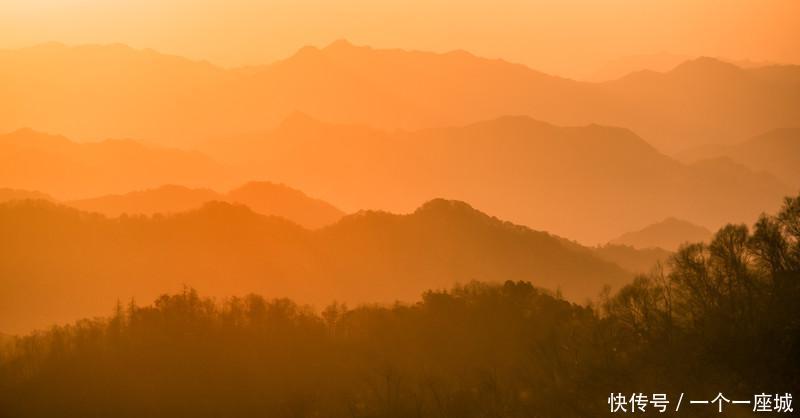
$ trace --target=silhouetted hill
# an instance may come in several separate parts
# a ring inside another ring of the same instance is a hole
[[[309,197],[302,192],[284,185],[267,182],[250,182],[227,193],[226,200],[246,205],[255,211],[262,214],[280,216],[293,221],[307,228],[314,229],[331,224],[339,220],[345,214],[327,202]]]
[[[195,189],[174,185],[165,185],[158,188],[132,192],[119,195],[111,195],[65,202],[66,205],[85,211],[100,213],[107,216],[114,217],[124,214],[140,214],[149,215],[159,213],[164,214],[181,212],[199,208],[206,202],[224,200],[223,195],[208,189]]]
[[[448,281],[438,281],[436,277],[500,280],[507,277],[523,275],[549,289],[560,288],[567,297],[576,300],[596,296],[596,281],[615,280],[621,270],[617,266],[602,262],[582,250],[562,243],[560,238],[491,217],[462,202],[437,199],[425,204],[409,215],[395,215],[383,212],[368,211],[348,216],[338,223],[319,232],[323,239],[336,243],[336,251],[345,252],[347,256],[331,257],[341,271],[364,271],[366,277],[396,277],[383,285],[389,290],[396,287],[396,292],[402,292],[402,287],[408,285],[408,280],[435,280],[427,283],[435,287],[446,286]],[[605,276],[610,279],[593,279]]]
[[[662,154],[629,130],[603,126],[561,127],[523,117],[505,117],[466,126],[391,133],[356,125],[326,124],[302,115],[295,115],[266,135],[220,141],[212,146],[214,155],[240,166],[248,166],[249,178],[267,178],[289,184],[328,201],[335,201],[345,209],[372,208],[404,212],[412,210],[417,202],[441,196],[471,202],[488,212],[512,221],[591,244],[602,242],[660,218],[671,216],[692,219],[714,228],[728,221],[752,221],[763,211],[776,209],[789,188],[768,175],[756,173],[728,160],[717,160],[685,165]]]
[[[206,189],[195,189],[172,185],[119,195],[111,195],[65,202],[69,206],[86,211],[100,213],[108,216],[115,217],[125,213],[130,215],[139,214],[149,215],[159,213],[163,214],[181,212],[199,208],[209,201],[224,201],[247,206],[257,213],[282,217],[307,228],[313,229],[334,223],[345,214],[328,203],[308,197],[303,193],[284,185],[265,182],[250,182],[225,194]]]
[[[712,80],[723,81],[718,79],[721,77],[732,79],[745,76],[745,72],[739,67],[731,63],[714,58],[703,56],[683,62],[666,73],[667,77],[675,79],[680,78],[685,78],[691,80],[699,76],[701,80],[710,81]]]
[[[78,137],[132,137],[183,145],[210,136],[221,136],[264,131],[298,109],[320,119],[344,123],[367,124],[386,129],[412,129],[465,124],[510,114],[527,115],[554,123],[568,125],[596,123],[630,128],[663,150],[675,150],[707,142],[727,143],[778,127],[791,125],[800,111],[798,66],[769,66],[746,70],[711,58],[698,58],[665,73],[641,72],[606,83],[584,83],[540,73],[522,65],[478,57],[463,51],[441,53],[371,48],[338,41],[324,48],[305,47],[286,59],[265,66],[226,70],[203,63],[117,45],[72,47],[55,45],[0,52],[0,78],[15,80],[0,89],[4,101],[0,106],[0,130],[30,126]]]
[[[782,128],[773,130],[740,143],[731,145],[709,145],[696,147],[680,153],[676,157],[684,161],[693,162],[711,158],[727,157],[753,170],[770,172],[786,183],[794,187],[800,187],[800,128]]]
[[[150,300],[162,292],[189,284],[210,295],[226,295],[259,292],[273,296],[289,296],[303,302],[326,303],[333,299],[351,302],[409,300],[426,288],[442,288],[469,280],[503,281],[512,278],[531,281],[545,288],[560,289],[568,299],[581,301],[597,295],[603,284],[620,285],[632,276],[614,264],[599,259],[575,244],[565,245],[560,238],[492,218],[460,202],[436,200],[405,216],[379,212],[364,212],[346,217],[334,225],[315,231],[306,230],[282,218],[261,216],[244,207],[214,201],[199,209],[174,215],[140,216],[111,219],[42,201],[17,201],[0,204],[0,270],[0,285],[0,329],[16,332],[104,312],[113,298]]]
[[[686,221],[670,217],[662,221],[648,226],[638,231],[626,233],[617,238],[610,241],[611,244],[625,245],[640,249],[655,248],[660,248],[672,251],[677,250],[680,245],[685,243],[706,242],[711,236],[711,232],[705,228]]]
[[[51,135],[27,129],[22,129],[0,136],[0,184],[7,187],[45,191],[59,198],[73,198],[119,192],[121,190],[133,190],[173,183],[197,187],[213,187],[229,184],[232,175],[226,169],[200,153],[146,145],[132,140],[106,140],[99,142],[74,142],[62,136]]]

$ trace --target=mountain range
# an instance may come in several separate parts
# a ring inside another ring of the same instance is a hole
[[[416,129],[467,124],[506,115],[526,115],[560,125],[604,124],[629,128],[663,151],[673,152],[705,143],[731,144],[776,128],[794,126],[800,111],[800,67],[780,64],[746,69],[712,58],[695,58],[665,72],[641,71],[604,83],[580,82],[538,72],[525,66],[500,60],[481,58],[464,51],[437,53],[356,46],[342,40],[321,48],[305,46],[290,57],[268,65],[231,69],[122,45],[65,46],[57,43],[0,52],[0,79],[15,81],[0,85],[0,131],[31,127],[79,138],[99,139],[109,137],[140,138],[164,145],[192,145],[200,138],[260,132],[270,129],[296,110],[320,119],[349,124],[368,124],[383,129]]]
[[[0,186],[26,190],[42,191],[61,199],[74,199],[132,190],[157,187],[166,184],[180,184],[192,187],[229,187],[235,182],[231,171],[201,153],[151,145],[133,140],[106,140],[94,142],[76,142],[63,136],[48,134],[28,129],[20,129],[0,136]]]
[[[586,75],[582,79],[588,81],[602,82],[614,80],[622,78],[629,74],[646,70],[663,73],[668,72],[684,62],[693,60],[699,57],[695,57],[679,54],[675,54],[664,52],[659,53],[631,55],[617,58],[610,61]],[[769,61],[740,60],[721,57],[714,57],[715,61],[726,62],[745,69],[750,69],[775,66],[780,66],[780,63]]]
[[[108,218],[43,200],[25,200],[0,203],[0,277],[0,330],[12,334],[43,326],[108,312],[108,300],[151,300],[160,294],[188,284],[213,297],[258,292],[270,297],[287,296],[304,303],[325,304],[335,300],[351,303],[414,300],[422,290],[450,287],[454,282],[526,280],[544,288],[559,289],[568,300],[581,301],[596,296],[604,285],[620,286],[632,277],[631,273],[594,255],[592,250],[561,238],[491,217],[462,202],[436,199],[405,215],[368,211],[346,216],[333,225],[312,232],[282,218],[260,215],[243,206],[213,201],[196,210],[160,216]]]
[[[458,127],[388,132],[364,126],[323,123],[305,115],[295,113],[269,134],[217,140],[205,147],[206,152],[229,165],[246,168],[249,178],[266,178],[292,185],[328,201],[335,201],[348,212],[362,208],[380,208],[398,212],[412,211],[415,202],[444,197],[471,202],[481,209],[511,221],[587,243],[600,243],[626,232],[668,217],[677,217],[715,228],[726,222],[751,222],[762,212],[776,209],[791,188],[767,173],[753,171],[726,158],[711,159],[685,164],[666,156],[627,129],[594,125],[575,127],[561,127],[522,116],[501,118]],[[345,163],[331,155],[346,155]]]
[[[405,131],[386,131],[366,126],[326,123],[296,112],[270,132],[208,141],[199,152],[160,147],[132,140],[78,141],[25,129],[0,136],[0,186],[45,192],[74,206],[114,216],[122,212],[145,213],[187,210],[211,199],[243,203],[260,213],[285,215],[300,207],[269,208],[267,202],[289,201],[290,196],[258,202],[244,188],[224,197],[210,190],[229,189],[255,178],[291,185],[351,213],[366,208],[403,213],[413,211],[417,202],[443,197],[471,202],[481,209],[514,222],[590,244],[607,242],[611,238],[667,217],[679,217],[714,229],[727,222],[752,222],[761,212],[774,210],[793,188],[760,169],[755,171],[724,156],[685,164],[666,156],[627,129],[602,126],[561,127],[522,116],[495,119],[463,126]],[[313,228],[333,221],[341,215],[329,211],[319,223],[310,212],[288,218]],[[187,189],[156,189],[166,184],[182,185]],[[122,196],[133,190],[150,192]]]
[[[800,190],[800,128],[794,128],[783,128],[770,131],[739,143],[728,145],[706,145],[688,149],[676,155],[678,159],[691,163],[711,158],[725,157],[742,164],[753,170],[773,173],[785,183]]]
[[[267,182],[251,182],[225,193],[220,193],[207,189],[193,189],[181,186],[170,185],[118,195],[111,195],[64,202],[68,206],[90,212],[96,212],[113,218],[122,214],[134,215],[139,214],[150,215],[158,213],[163,214],[182,212],[200,208],[208,202],[217,201],[245,205],[257,213],[264,215],[278,216],[296,223],[306,228],[313,229],[332,224],[340,219],[345,214],[332,205],[321,200],[308,197],[302,192],[284,185]]]

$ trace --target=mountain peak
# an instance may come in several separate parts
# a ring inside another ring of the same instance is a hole
[[[337,39],[324,48],[325,50],[348,49],[352,48],[356,48],[356,46],[347,40],[345,39]]]
[[[437,216],[466,215],[476,215],[487,216],[464,201],[456,200],[452,200],[441,198],[436,198],[425,203],[415,210],[413,214],[416,215],[433,215]]]
[[[258,213],[268,214],[283,217],[307,228],[314,229],[336,222],[345,214],[329,203],[309,196],[303,192],[283,184],[264,181],[251,181],[234,190],[229,191],[227,195],[229,200],[246,205]]]
[[[321,52],[327,56],[333,58],[347,59],[349,57],[355,57],[368,56],[372,53],[378,52],[380,50],[376,50],[369,46],[362,46],[356,45],[345,39],[338,39],[322,49]]]
[[[303,62],[314,62],[314,60],[319,60],[322,56],[321,51],[318,47],[311,45],[306,45],[297,50],[292,56],[280,62],[294,62],[298,61]]]
[[[669,72],[673,74],[707,74],[714,75],[728,73],[732,74],[740,72],[741,68],[733,64],[712,57],[703,56],[683,62]]]
[[[662,248],[670,251],[674,251],[678,249],[681,244],[688,242],[700,242],[707,241],[711,236],[711,232],[706,228],[675,217],[669,217],[661,221],[647,226],[637,231],[629,232],[609,242],[612,244],[617,244],[626,245],[641,249],[654,248]]]

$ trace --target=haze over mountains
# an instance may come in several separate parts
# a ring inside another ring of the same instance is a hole
[[[121,45],[68,47],[57,43],[0,53],[1,86],[0,131],[0,169],[0,201],[15,201],[0,205],[0,264],[2,304],[0,331],[13,331],[106,311],[110,298],[135,296],[146,300],[186,282],[212,296],[257,292],[323,304],[333,299],[380,302],[416,297],[420,291],[470,280],[528,280],[578,301],[594,296],[604,284],[619,285],[667,256],[682,241],[707,239],[707,232],[668,222],[614,240],[616,244],[589,249],[559,236],[594,245],[666,218],[678,218],[713,230],[727,222],[753,222],[761,212],[773,212],[799,185],[796,123],[800,110],[800,66],[768,66],[746,69],[711,58],[693,59],[664,72],[642,71],[603,83],[586,83],[548,75],[517,64],[480,58],[462,50],[448,53],[372,49],[338,41],[324,48],[305,47],[287,59],[265,66],[230,69]],[[684,149],[677,160],[663,153]],[[43,295],[33,307],[26,296]],[[718,147],[695,148],[704,143],[721,143]]]
[[[610,241],[611,244],[620,245],[626,245],[639,249],[660,248],[672,251],[677,250],[680,245],[687,243],[706,242],[711,238],[712,234],[709,230],[701,226],[695,225],[686,221],[674,218],[667,218],[660,222],[645,227],[639,230],[622,234],[621,236]]]
[[[717,0],[597,1],[263,0],[0,0],[0,418],[249,418],[586,418],[610,413],[657,415],[658,403],[622,402],[625,394],[666,394],[670,406],[693,399],[686,417],[717,415],[716,394],[739,400],[766,393],[775,412],[789,411],[792,390],[800,384],[800,0],[721,2]],[[719,405],[731,418],[746,415],[752,405]]]
[[[209,202],[215,201],[228,202],[247,206],[255,212],[264,215],[278,216],[294,222],[306,228],[313,229],[332,224],[344,216],[343,212],[326,202],[308,197],[304,193],[284,185],[265,182],[251,182],[225,193],[220,193],[207,189],[191,189],[183,186],[169,185],[153,189],[132,192],[120,195],[111,195],[65,202],[66,205],[85,211],[100,213],[113,218],[122,214],[144,214],[144,215],[177,213],[199,208]]]
[[[706,159],[724,157],[729,158],[754,170],[773,173],[785,183],[795,188],[800,188],[800,127],[777,129],[754,137],[743,142],[729,145],[704,145],[689,149],[677,154],[676,158],[690,163]],[[800,117],[796,123],[800,126]]]
[[[180,184],[193,187],[229,187],[233,182],[233,178],[228,170],[201,153],[147,145],[133,140],[106,140],[98,142],[79,143],[58,135],[51,135],[27,129],[21,129],[0,136],[0,185],[12,188],[45,192],[61,199],[72,199],[160,186],[164,184]]]
[[[593,254],[599,258],[618,265],[628,271],[639,274],[649,274],[659,267],[663,268],[668,262],[669,257],[674,253],[661,248],[655,247],[640,249],[628,245],[616,244],[607,244],[593,248]]]
[[[292,200],[290,196],[258,201],[244,189],[223,197],[206,189],[228,189],[256,178],[287,184],[352,212],[367,208],[406,213],[414,210],[418,202],[443,197],[467,201],[494,215],[589,244],[606,242],[611,238],[666,217],[679,217],[713,228],[730,221],[750,222],[764,211],[774,210],[792,188],[760,169],[756,172],[727,158],[706,159],[685,165],[664,155],[627,129],[599,126],[561,127],[523,117],[505,117],[460,127],[388,132],[364,126],[325,123],[296,112],[267,134],[224,138],[202,145],[205,153],[157,147],[130,140],[84,143],[23,129],[0,137],[0,184],[12,188],[46,192],[77,207],[114,216],[122,212],[149,213],[188,210],[210,200],[240,202],[263,214],[297,214],[288,218],[314,228],[334,221],[341,215],[321,207],[319,214],[298,212],[299,206],[272,208],[263,205]],[[195,189],[164,189],[143,194],[102,197],[159,188],[168,183]]]
[[[683,62],[693,59],[692,57],[684,55],[663,52],[651,54],[641,54],[619,57],[608,62],[596,69],[589,75],[585,77],[585,81],[604,82],[618,79],[632,73],[646,70],[660,72],[667,72]]]
[[[726,222],[752,222],[761,212],[778,207],[790,188],[768,174],[754,172],[725,158],[684,164],[665,156],[629,130],[603,126],[561,127],[523,117],[506,117],[465,126],[390,133],[362,126],[327,124],[296,113],[269,134],[221,140],[209,145],[206,151],[234,166],[250,166],[249,176],[286,183],[326,200],[335,201],[345,209],[380,208],[401,212],[413,210],[415,202],[444,197],[467,201],[490,214],[587,243],[598,243],[666,217],[675,216],[715,228]],[[346,155],[346,165],[336,159],[330,155]]]
[[[641,72],[606,83],[584,83],[544,74],[518,64],[481,58],[462,51],[441,54],[399,50],[379,50],[338,41],[324,48],[305,47],[289,58],[266,66],[227,70],[208,64],[118,45],[69,47],[56,44],[0,52],[0,79],[15,80],[0,86],[0,94],[7,99],[0,106],[0,131],[29,127],[81,138],[133,137],[170,145],[194,144],[199,138],[266,131],[296,110],[318,118],[343,123],[366,124],[385,129],[413,129],[466,124],[507,115],[526,115],[560,125],[601,124],[628,127],[660,149],[671,152],[703,143],[731,143],[774,129],[794,125],[800,110],[800,66],[775,66],[745,69],[710,58],[693,59],[665,73]]]
[[[220,296],[258,292],[272,297],[289,296],[301,302],[324,304],[334,300],[351,302],[386,302],[415,299],[421,291],[473,280],[502,281],[509,279],[530,280],[538,286],[561,290],[567,299],[579,301],[596,296],[604,284],[619,285],[630,279],[631,273],[594,255],[592,250],[551,235],[490,217],[461,202],[442,200],[429,201],[409,216],[367,211],[348,216],[332,226],[311,232],[281,218],[258,215],[245,207],[215,202],[193,211],[158,217],[135,217],[110,219],[40,200],[15,201],[0,204],[0,277],[0,331],[15,333],[64,321],[105,313],[115,298],[149,300],[165,291],[189,283],[205,294]]]
[[[664,52],[659,53],[647,54],[639,54],[621,57],[612,60],[601,66],[591,74],[582,78],[586,81],[603,82],[610,81],[622,78],[632,73],[644,71],[650,71],[664,73],[668,72],[684,62],[693,60],[699,58],[680,54],[675,54]],[[765,67],[781,66],[781,64],[774,62],[730,59],[721,57],[713,58],[722,62],[726,62],[745,69],[751,69]]]

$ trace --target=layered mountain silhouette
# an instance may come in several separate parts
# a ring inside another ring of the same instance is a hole
[[[370,125],[385,129],[412,129],[465,124],[512,114],[528,115],[548,122],[566,125],[601,124],[627,127],[647,138],[661,150],[675,151],[704,143],[732,143],[771,129],[792,125],[800,111],[800,66],[767,66],[748,70],[709,57],[688,61],[665,73],[643,71],[606,83],[584,83],[544,74],[518,64],[481,58],[460,50],[442,54],[414,51],[373,49],[338,41],[324,48],[305,47],[289,58],[269,65],[228,70],[204,63],[118,45],[69,47],[56,44],[0,52],[0,78],[15,81],[0,86],[0,131],[29,126],[82,138],[129,137],[185,145],[204,137],[265,131],[297,109],[323,120]]]
[[[673,54],[665,52],[650,54],[643,54],[624,56],[614,59],[606,63],[597,69],[585,79],[588,81],[603,82],[619,79],[632,73],[646,70],[660,72],[666,72],[672,69],[681,63],[694,58],[685,55]]]
[[[300,191],[286,186],[267,182],[251,182],[226,193],[226,201],[245,205],[258,213],[283,217],[291,220],[307,228],[314,229],[335,223],[344,216],[343,212],[327,202],[309,197]]]
[[[186,284],[206,294],[224,296],[257,292],[270,296],[289,296],[301,302],[326,304],[335,299],[352,303],[412,300],[424,289],[450,287],[454,282],[527,280],[545,288],[560,289],[567,298],[580,301],[595,296],[604,284],[619,285],[632,277],[626,270],[593,255],[592,250],[551,235],[490,217],[461,202],[438,199],[428,202],[409,215],[367,211],[345,217],[336,224],[311,232],[281,218],[259,215],[245,207],[212,201],[197,210],[163,216],[108,218],[41,200],[12,201],[0,204],[0,277],[0,329],[12,333],[108,311],[108,300],[135,298],[141,302]]]
[[[192,127],[216,118],[214,113],[226,105],[225,96],[218,95],[225,83],[235,75],[207,63],[193,61],[148,50],[137,50],[121,44],[98,46],[93,45],[69,47],[59,43],[49,43],[29,48],[0,51],[0,79],[14,81],[1,84],[0,93],[5,99],[0,104],[0,131],[7,131],[24,127],[32,127],[77,138],[103,139],[107,137],[161,139],[202,132]],[[217,123],[224,123],[222,118],[216,117]]]
[[[730,144],[775,128],[795,125],[800,103],[800,66],[790,65],[775,65],[746,69],[710,57],[701,57],[681,64],[668,72],[641,71],[611,82],[601,84],[603,88],[612,93],[622,110],[620,119],[610,121],[614,124],[631,128],[645,136],[664,150],[686,148],[709,142]],[[637,121],[638,117],[668,121],[661,133],[651,128],[662,123]]]
[[[256,184],[221,196],[205,188],[226,189],[245,178],[260,178],[291,185],[326,201],[335,201],[349,212],[368,207],[408,213],[419,202],[442,196],[474,202],[478,207],[518,223],[590,243],[607,242],[609,238],[669,216],[691,219],[714,228],[727,221],[750,221],[764,210],[773,210],[792,189],[766,173],[751,170],[727,157],[707,159],[685,165],[664,155],[628,130],[603,126],[561,127],[523,117],[506,117],[461,127],[388,132],[364,126],[323,123],[297,112],[268,134],[226,138],[204,148],[224,165],[201,153],[156,147],[125,139],[82,143],[26,129],[0,136],[0,184],[10,188],[45,191],[61,199],[74,200],[74,206],[107,214],[185,211],[212,199],[243,203],[260,213],[281,215],[312,228],[335,221],[342,214],[303,199],[299,192],[284,189],[260,190]],[[187,189],[166,189],[87,200],[86,196],[101,196],[133,190],[154,189],[164,184],[183,184]]]
[[[781,128],[762,134],[740,143],[731,145],[708,145],[696,147],[677,154],[677,158],[689,162],[694,162],[711,158],[727,157],[754,170],[770,172],[792,187],[800,188],[800,128]]]
[[[45,191],[60,199],[70,199],[160,186],[166,183],[182,184],[195,187],[228,187],[232,182],[232,175],[226,168],[200,153],[148,145],[132,140],[109,140],[81,143],[73,141],[62,136],[46,134],[29,129],[22,129],[0,136],[0,185],[20,189]]]
[[[711,238],[712,234],[709,230],[704,227],[696,225],[690,222],[674,218],[667,218],[660,222],[645,227],[636,231],[626,233],[615,239],[611,240],[610,244],[625,245],[640,249],[657,248],[666,249],[672,251],[677,250],[680,245],[685,243],[706,242]]]
[[[302,192],[281,184],[266,182],[251,182],[225,193],[220,193],[207,189],[193,189],[181,186],[171,185],[119,195],[112,195],[66,202],[66,205],[86,211],[99,213],[112,217],[124,214],[139,214],[150,215],[158,213],[163,214],[182,212],[202,207],[207,202],[218,201],[244,205],[259,214],[283,217],[307,228],[314,229],[334,223],[344,216],[343,212],[326,202],[309,197]]]
[[[295,114],[268,135],[226,139],[210,145],[207,152],[234,165],[249,165],[249,178],[267,178],[289,184],[328,201],[335,201],[349,212],[358,208],[378,208],[404,212],[412,210],[416,202],[442,196],[471,202],[483,210],[512,221],[588,243],[606,242],[613,237],[670,216],[689,219],[714,228],[728,221],[752,221],[763,211],[776,209],[790,188],[768,174],[754,172],[728,159],[705,160],[694,164],[684,164],[662,154],[629,130],[603,126],[561,127],[523,117],[505,117],[461,127],[428,129],[416,131],[386,132],[362,126],[323,123],[301,114]],[[332,155],[343,155],[343,162]]]

